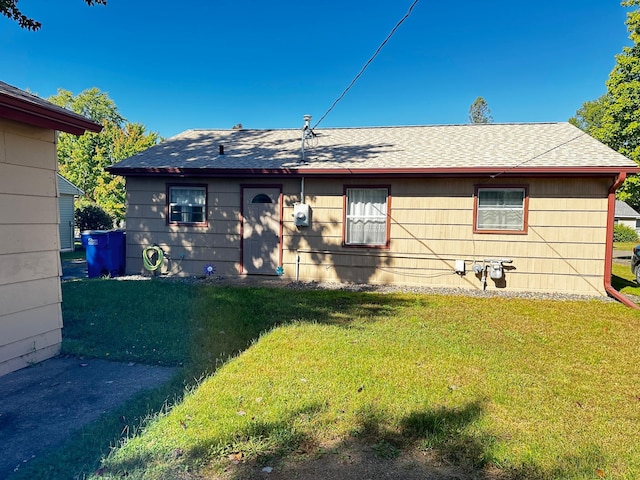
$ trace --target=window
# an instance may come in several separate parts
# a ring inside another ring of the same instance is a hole
[[[388,187],[368,187],[366,188],[346,188],[345,201],[345,225],[344,244],[354,246],[388,246],[388,209],[389,191]]]
[[[262,193],[257,195],[253,198],[251,202],[252,204],[265,203],[273,203],[271,199],[268,195]]]
[[[202,224],[206,223],[207,194],[207,190],[206,186],[185,185],[181,186],[168,186],[168,223],[173,224]]]
[[[527,212],[528,200],[526,187],[476,187],[474,231],[478,233],[526,233],[527,225]]]

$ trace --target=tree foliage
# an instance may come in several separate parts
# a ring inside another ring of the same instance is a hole
[[[1,14],[17,22],[21,28],[34,31],[41,29],[41,22],[35,20],[25,15],[17,6],[18,0],[0,0],[0,14]],[[107,0],[83,0],[89,6],[98,4],[105,5],[107,4]]]
[[[471,105],[469,109],[469,115],[468,119],[470,123],[477,124],[485,124],[493,122],[493,118],[490,110],[487,103],[483,97],[479,96]]]
[[[82,206],[75,211],[75,222],[80,231],[91,230],[108,230],[113,228],[113,219],[107,212],[97,205],[92,204],[88,205]]]
[[[608,94],[604,94],[596,100],[585,102],[576,113],[577,114],[569,119],[569,123],[581,129],[590,135],[597,138],[602,127],[604,114],[607,107],[610,102],[610,98]]]
[[[616,65],[610,73],[606,84],[607,92],[596,100],[585,102],[569,121],[597,139],[640,164],[640,8],[627,13],[626,25],[633,45],[623,47],[622,52],[616,56]],[[640,178],[634,174],[628,178],[617,193],[617,198],[630,204],[635,208],[640,208]],[[640,0],[626,0],[621,3],[622,7],[640,7]]]
[[[155,145],[159,140],[158,133],[147,132],[144,125],[137,123],[128,123],[120,114],[117,107],[107,94],[96,88],[90,88],[75,96],[67,90],[59,89],[57,94],[47,99],[53,103],[85,116],[103,125],[103,130],[99,133],[88,132],[80,137],[60,132],[57,149],[60,173],[85,192],[85,198],[79,204],[96,203],[117,221],[123,220],[125,212],[125,186],[123,177],[113,176],[105,171],[106,167]]]

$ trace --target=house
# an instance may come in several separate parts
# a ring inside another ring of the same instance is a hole
[[[615,211],[614,220],[615,224],[624,225],[632,229],[640,234],[640,214],[634,209],[626,203],[622,201],[616,200],[615,205]]]
[[[58,163],[56,149],[57,130],[79,135],[87,131],[99,132],[102,126],[0,81],[0,375],[56,355],[60,350],[62,321],[60,278],[58,192],[56,175]]]
[[[59,226],[60,251],[74,251],[75,224],[75,210],[74,203],[75,197],[83,195],[83,191],[61,175],[57,173],[58,199],[58,205],[60,221]]]
[[[615,191],[628,174],[640,172],[638,165],[567,123],[503,124],[312,129],[304,129],[262,130],[189,130],[108,168],[111,173],[127,177],[127,269],[130,274],[143,271],[142,251],[156,244],[170,257],[163,265],[163,272],[176,275],[202,275],[207,265],[213,265],[217,275],[279,275],[289,280],[347,282],[515,291],[556,292],[587,295],[618,294],[609,286]]]

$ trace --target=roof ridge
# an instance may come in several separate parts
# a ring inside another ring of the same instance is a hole
[[[499,122],[480,124],[467,123],[451,124],[424,124],[398,125],[342,126],[317,128],[316,130],[358,130],[381,129],[418,128],[460,127],[479,127],[502,126],[524,126],[547,125],[555,125],[570,124],[569,122],[563,121],[548,121],[544,122]],[[279,127],[275,128],[243,128],[239,129],[227,128],[190,128],[181,133],[192,132],[231,132],[254,131],[266,132],[275,131],[292,131],[301,130],[303,127]]]

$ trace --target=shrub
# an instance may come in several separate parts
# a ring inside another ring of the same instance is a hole
[[[76,224],[80,231],[89,230],[107,230],[113,228],[113,219],[100,206],[93,204],[84,206],[77,209],[75,213],[75,218]]]
[[[625,225],[618,224],[614,226],[614,242],[637,242],[639,239],[637,232],[633,229]]]

